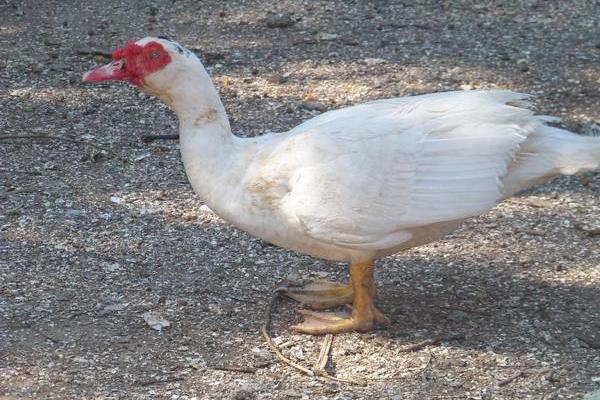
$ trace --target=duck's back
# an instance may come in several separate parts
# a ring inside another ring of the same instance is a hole
[[[325,113],[298,126],[279,138],[271,148],[264,152],[261,161],[249,169],[245,183],[256,203],[290,230],[325,244],[361,251],[379,252],[402,247],[402,243],[414,243],[419,230],[427,229],[426,241],[436,239],[435,231],[437,225],[441,236],[464,219],[487,211],[523,183],[511,178],[509,193],[504,183],[516,166],[527,158],[520,150],[531,136],[544,137],[545,121],[549,118],[536,116],[524,106],[525,95],[504,91],[484,92],[472,91],[442,93],[377,101]]]

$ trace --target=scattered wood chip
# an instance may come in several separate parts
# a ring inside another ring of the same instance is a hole
[[[327,334],[324,339],[323,342],[318,359],[313,368],[316,374],[321,375],[327,374],[325,369],[329,356],[333,339],[333,334]]]

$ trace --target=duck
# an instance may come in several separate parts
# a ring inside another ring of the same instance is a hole
[[[83,82],[122,81],[158,98],[173,110],[179,121],[180,150],[186,174],[193,189],[207,206],[226,221],[267,242],[315,257],[349,264],[349,284],[321,281],[288,290],[287,295],[305,305],[303,321],[291,327],[296,331],[316,335],[369,331],[389,320],[374,304],[377,293],[373,272],[378,258],[437,240],[458,228],[466,219],[486,213],[503,200],[526,188],[544,183],[559,175],[598,169],[600,162],[600,138],[579,135],[551,125],[560,119],[534,114],[530,96],[508,90],[490,90],[452,91],[377,100],[322,113],[285,132],[269,133],[256,137],[240,137],[232,133],[225,109],[206,69],[194,53],[175,41],[162,37],[146,37],[128,42],[113,52],[111,62],[88,71],[83,77]],[[347,304],[351,310],[346,313],[322,311]]]

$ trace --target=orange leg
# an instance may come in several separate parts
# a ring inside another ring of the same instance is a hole
[[[352,264],[350,268],[350,285],[346,286],[327,282],[319,282],[309,285],[300,290],[290,290],[287,295],[315,309],[327,308],[343,304],[352,303],[352,313],[349,317],[334,313],[319,313],[307,310],[301,311],[305,317],[303,323],[291,327],[295,330],[305,333],[318,335],[332,333],[339,333],[353,331],[367,331],[372,329],[374,322],[387,323],[387,318],[372,304],[377,292],[373,281],[373,261]]]

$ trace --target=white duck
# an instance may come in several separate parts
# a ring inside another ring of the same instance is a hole
[[[318,282],[288,294],[316,310],[348,303],[354,304],[352,314],[346,318],[330,313],[305,312],[305,321],[293,328],[304,333],[317,334],[370,330],[375,321],[384,322],[386,318],[372,305],[376,291],[373,279],[374,259],[438,239],[455,229],[467,218],[484,213],[512,194],[558,175],[599,168],[600,159],[600,138],[581,136],[544,124],[553,118],[534,115],[527,107],[527,95],[506,91],[458,91],[380,100],[328,112],[307,121],[287,132],[270,134],[255,138],[242,138],[232,135],[226,113],[217,92],[199,59],[177,43],[162,38],[148,37],[128,44],[113,53],[113,62],[85,73],[83,81],[124,80],[161,99],[173,109],[179,118],[181,151],[187,175],[194,189],[212,210],[241,229],[274,244],[322,258],[350,262],[350,285]]]

